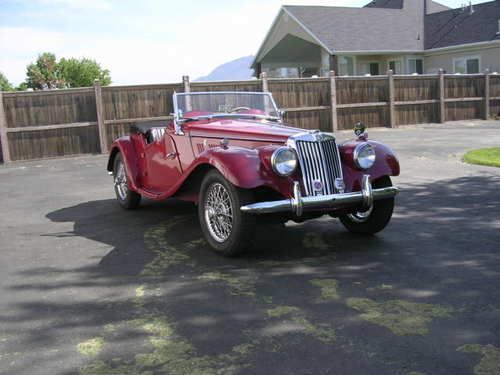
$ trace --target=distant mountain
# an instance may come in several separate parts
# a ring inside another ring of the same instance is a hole
[[[209,75],[197,79],[194,81],[213,81],[236,80],[245,80],[250,79],[253,75],[254,71],[250,67],[253,61],[254,56],[246,56],[232,61],[219,66],[212,71]]]

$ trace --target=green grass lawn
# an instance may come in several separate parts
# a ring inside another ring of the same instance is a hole
[[[492,148],[473,150],[465,154],[464,159],[465,162],[469,163],[489,166],[500,167],[500,147]]]

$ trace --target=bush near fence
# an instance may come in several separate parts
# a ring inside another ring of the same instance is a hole
[[[362,77],[337,77],[333,74],[328,78],[288,79],[269,79],[263,74],[259,80],[222,82],[200,82],[190,83],[188,77],[183,77],[183,83],[134,86],[119,86],[103,87],[96,81],[94,87],[88,88],[30,92],[0,93],[0,139],[2,162],[62,156],[106,152],[113,139],[127,133],[131,123],[155,120],[169,120],[173,111],[171,95],[175,92],[228,91],[271,91],[279,107],[286,111],[285,121],[304,129],[319,129],[327,132],[351,128],[355,122],[362,121],[372,127],[380,126],[391,127],[422,123],[487,118],[500,115],[500,76],[489,74],[467,75],[446,75],[396,76],[390,70],[386,76]]]

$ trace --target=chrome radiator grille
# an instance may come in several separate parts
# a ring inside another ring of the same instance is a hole
[[[303,184],[305,191],[308,196],[331,194],[336,193],[335,180],[342,178],[342,171],[340,163],[339,152],[334,137],[323,140],[315,141],[308,141],[296,140],[295,145],[303,177]]]

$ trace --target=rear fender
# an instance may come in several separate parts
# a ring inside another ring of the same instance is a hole
[[[124,162],[126,171],[129,188],[134,191],[138,191],[140,184],[140,177],[139,158],[135,148],[133,142],[129,136],[124,136],[114,141],[111,147],[110,155],[108,161],[107,170],[111,172],[113,171],[114,163],[116,157],[119,152],[121,154]]]

